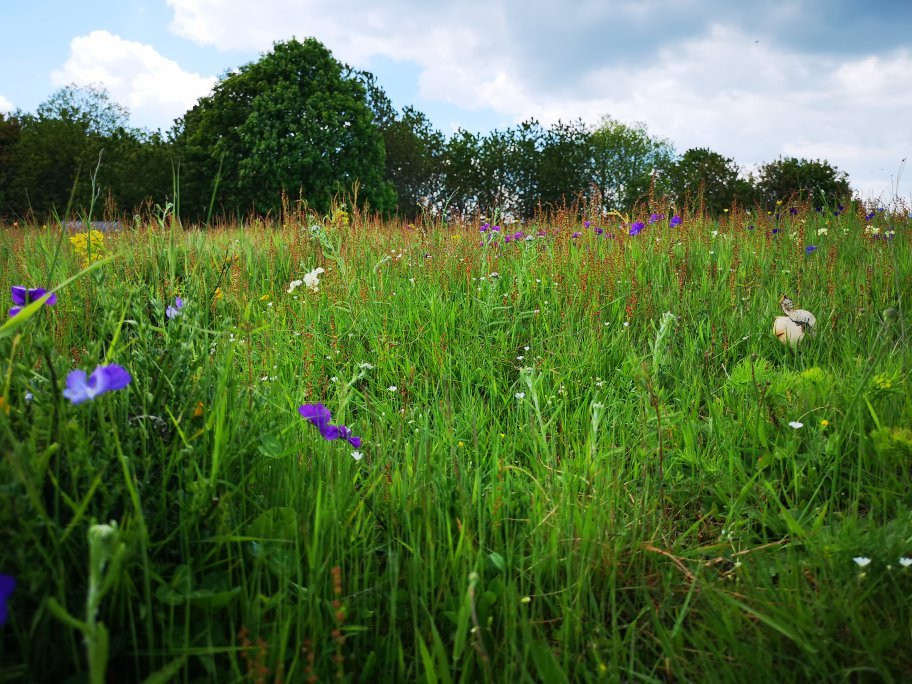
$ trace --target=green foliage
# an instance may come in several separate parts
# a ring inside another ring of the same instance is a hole
[[[213,191],[213,180],[220,178],[215,194],[217,208],[226,214],[280,210],[283,190],[293,199],[301,199],[320,212],[327,212],[335,196],[352,193],[356,182],[360,184],[360,199],[376,210],[387,211],[395,206],[395,191],[384,178],[384,146],[365,87],[357,76],[345,73],[345,68],[316,39],[275,43],[271,52],[229,74],[180,121],[175,132],[175,142],[183,160],[182,213],[205,218]]]
[[[733,159],[725,157],[706,148],[694,148],[688,150],[669,166],[662,179],[663,188],[668,192],[679,207],[687,206],[693,209],[704,208],[710,215],[717,216],[734,205],[750,208],[754,202],[754,192],[750,181],[740,176],[740,171]]]
[[[761,200],[771,209],[777,201],[786,201],[790,199],[809,200],[816,209],[825,206],[833,207],[842,202],[848,202],[851,198],[851,191],[846,174],[839,171],[827,161],[800,159],[792,157],[785,157],[761,166],[758,173],[757,190]]]
[[[399,116],[392,117],[381,127],[385,149],[385,159],[384,178],[392,184],[398,198],[397,215],[407,219],[413,218],[420,214],[422,209],[430,205],[443,195],[442,180],[442,170],[444,142],[442,134],[434,129],[424,114],[411,107],[406,107]]]
[[[267,680],[590,681],[616,674],[630,680],[742,681],[764,672],[790,681],[851,679],[858,672],[898,681],[912,668],[906,628],[912,619],[912,570],[898,561],[911,556],[912,381],[905,311],[912,269],[908,217],[890,216],[897,235],[890,244],[865,236],[857,215],[804,213],[778,221],[778,239],[745,225],[766,219],[733,212],[721,223],[692,219],[675,228],[657,221],[636,237],[611,238],[542,220],[547,237],[480,249],[475,226],[403,230],[395,223],[306,225],[271,223],[171,233],[163,210],[160,223],[104,237],[108,259],[86,275],[64,236],[37,229],[0,232],[0,284],[67,284],[54,307],[37,306],[0,340],[0,571],[18,579],[0,641],[0,680],[55,681],[89,672],[95,681],[246,681]],[[67,372],[107,361],[123,364],[134,377],[129,387],[74,407],[60,395]],[[769,330],[784,290],[817,316],[819,332],[796,350],[783,347]],[[325,441],[294,409],[319,400],[364,440],[356,461],[348,444]],[[324,269],[318,292],[287,286],[318,265]],[[811,230],[832,259],[804,254],[798,236]],[[886,330],[879,314],[889,305],[899,310]],[[181,314],[169,320],[164,312],[179,294]]]
[[[673,159],[673,147],[669,141],[650,136],[644,124],[627,125],[608,117],[604,117],[590,135],[592,182],[600,192],[602,208],[608,210],[629,210],[637,203],[647,198],[653,173],[660,174],[669,167]]]

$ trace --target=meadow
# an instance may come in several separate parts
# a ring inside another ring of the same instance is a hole
[[[909,212],[782,206],[776,214],[728,212],[717,221],[656,208],[656,215],[597,218],[566,211],[525,225],[398,223],[337,211],[327,217],[291,212],[277,220],[185,229],[165,210],[107,233],[67,232],[58,225],[10,225],[0,232],[1,287],[55,288],[56,302],[37,292],[0,329],[0,609],[0,681],[70,682],[565,681],[900,681],[912,676],[912,359],[908,310],[912,286]],[[793,350],[771,332],[783,293],[817,317],[816,331]]]

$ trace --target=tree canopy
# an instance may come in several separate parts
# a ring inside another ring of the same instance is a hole
[[[352,191],[355,181],[360,182],[361,194],[375,210],[391,210],[395,203],[395,190],[383,177],[385,157],[383,139],[376,125],[365,85],[315,39],[275,43],[272,51],[221,79],[210,95],[203,98],[178,123],[174,141],[182,160],[182,208],[200,216],[207,210],[213,191],[217,208],[227,212],[269,211],[279,209],[283,189],[293,198],[301,197],[317,210],[326,211],[335,195]]]

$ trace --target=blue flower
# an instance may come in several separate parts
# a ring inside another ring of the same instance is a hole
[[[63,396],[71,401],[73,405],[79,404],[107,392],[122,389],[128,386],[132,379],[130,375],[123,367],[116,364],[111,364],[103,366],[98,366],[88,378],[84,370],[73,370],[66,377],[66,388],[63,392]]]
[[[629,236],[634,236],[638,234],[643,230],[645,226],[642,221],[635,221],[631,226],[629,232]]]
[[[11,297],[13,302],[16,306],[9,309],[9,316],[13,317],[19,313],[23,307],[44,297],[47,293],[46,288],[27,288],[24,286],[15,285],[11,287]],[[52,293],[45,302],[46,305],[51,306],[56,304],[57,298],[56,293]]]
[[[664,214],[652,213],[649,218],[649,223],[652,224],[664,219],[665,218]]]
[[[670,219],[669,223],[670,227],[675,227],[682,224],[683,222],[681,217],[677,215],[675,215]]]
[[[360,448],[362,441],[360,437],[354,436],[349,428],[343,425],[334,425],[330,424],[331,416],[330,410],[321,403],[307,404],[298,407],[299,414],[318,428],[322,437],[327,440],[335,440],[340,438],[344,439],[357,449]]]
[[[168,306],[166,310],[166,316],[168,319],[172,319],[180,315],[182,309],[184,304],[182,298],[176,296],[175,302],[173,306]]]
[[[815,251],[817,250],[817,246],[813,245],[807,245],[805,248],[805,252],[806,254],[810,254]]]
[[[789,210],[790,214],[793,215],[797,215],[798,211],[798,209],[794,207],[791,207]]]
[[[8,614],[8,600],[14,590],[16,585],[16,581],[14,577],[0,573],[0,625],[6,624]]]

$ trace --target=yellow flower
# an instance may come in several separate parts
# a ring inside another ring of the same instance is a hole
[[[264,294],[264,295],[260,297],[259,301],[269,301],[270,297],[270,295],[268,294]]]
[[[464,446],[464,442],[463,441],[459,441],[458,443],[458,447],[461,448],[465,447]]]
[[[820,421],[820,425],[823,429],[824,428],[828,427],[830,425],[830,421],[829,421],[825,419],[821,419]]]
[[[220,287],[217,287],[214,293],[214,301],[219,301],[222,297],[222,292]]]
[[[503,438],[507,437],[506,436],[505,433],[500,433],[500,437]]]

